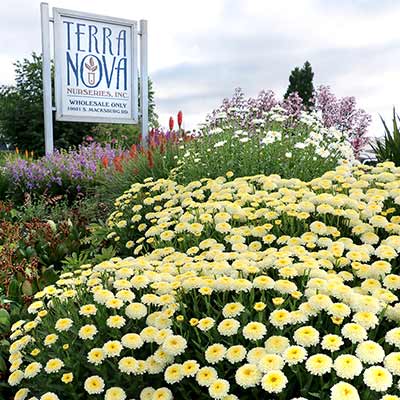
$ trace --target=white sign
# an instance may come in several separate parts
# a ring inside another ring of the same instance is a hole
[[[100,122],[133,124],[138,122],[138,84],[137,61],[137,22],[60,9],[55,8],[53,13],[54,19],[56,119],[62,121]]]

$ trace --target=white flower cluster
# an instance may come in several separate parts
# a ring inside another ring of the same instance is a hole
[[[354,163],[354,154],[346,133],[340,131],[333,127],[327,128],[324,127],[320,118],[317,113],[312,113],[302,112],[298,122],[305,125],[310,129],[308,130],[306,136],[300,126],[298,126],[290,139],[290,143],[293,143],[294,148],[302,150],[311,147],[317,156],[323,158],[327,158],[333,155],[341,159],[347,160]],[[285,134],[280,131],[273,131],[269,130],[261,141],[261,145],[269,145],[281,141],[285,138]],[[266,118],[275,121],[281,122],[288,118],[284,114],[285,110],[280,108],[274,108],[271,112],[267,113]]]
[[[181,399],[186,390],[201,399],[238,400],[241,395],[263,398],[277,395],[290,399],[295,395],[310,397],[314,390],[305,390],[306,382],[319,390],[324,400],[400,400],[400,271],[398,262],[400,250],[400,168],[389,162],[375,167],[343,165],[310,182],[282,178],[276,175],[258,175],[233,179],[232,175],[192,182],[185,186],[166,179],[135,184],[116,200],[114,210],[107,222],[116,243],[124,242],[132,257],[118,257],[62,274],[57,282],[37,293],[28,310],[31,316],[12,325],[9,385],[20,387],[14,399],[47,400],[74,399],[72,389],[82,398],[100,395],[107,400],[161,400]]]

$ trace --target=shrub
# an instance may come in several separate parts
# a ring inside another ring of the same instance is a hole
[[[20,206],[15,206],[11,210],[11,216],[5,216],[5,219],[22,222],[28,222],[35,219],[43,221],[51,220],[56,221],[70,221],[83,227],[92,221],[99,219],[105,219],[108,215],[104,204],[99,201],[98,196],[90,196],[77,200],[72,204],[68,204],[64,198],[59,197],[39,199],[35,201],[29,201]]]
[[[106,124],[99,124],[93,128],[92,133],[93,136],[88,136],[84,139],[87,141],[92,141],[94,140],[98,143],[105,145],[110,144],[118,148],[129,148],[130,146],[139,142],[140,128],[138,125],[107,124]]]
[[[89,200],[76,202],[72,208],[62,202],[50,205],[42,202],[34,204],[28,204],[16,210],[11,203],[0,202],[0,287],[7,298],[20,306],[29,301],[32,295],[50,281],[56,278],[56,271],[61,269],[64,258],[74,253],[79,253],[87,250],[88,244],[84,239],[89,233],[88,226],[100,212],[101,205],[96,204],[96,211]]]
[[[0,222],[0,281],[3,288],[5,287],[5,294],[11,299],[15,301],[20,301],[20,291],[10,293],[9,288],[16,284],[19,289],[23,289],[24,294],[31,295],[40,285],[39,281],[47,268],[60,268],[61,262],[66,255],[70,254],[73,250],[77,251],[80,247],[79,238],[83,229],[82,226],[72,226],[72,221],[59,221],[57,224],[53,221],[46,222],[34,219],[32,221],[20,223],[18,222],[13,223],[4,220]]]
[[[400,317],[397,293],[400,287],[398,252],[400,245],[400,170],[390,162],[374,168],[367,166],[341,166],[308,183],[299,180],[261,175],[233,179],[224,177],[195,181],[186,186],[167,180],[136,183],[116,201],[118,209],[109,219],[109,226],[114,230],[113,241],[133,255],[124,259],[116,257],[96,265],[81,265],[80,269],[62,275],[56,284],[38,293],[29,309],[31,317],[13,324],[12,331],[10,385],[19,389],[18,399],[27,395],[45,399],[83,399],[99,394],[105,398],[178,399],[252,399],[270,396],[280,399],[299,397],[341,400],[343,392],[355,399],[376,399],[383,394],[400,395],[396,377],[399,373]]]
[[[199,137],[185,145],[178,160],[178,166],[173,172],[172,177],[180,182],[185,183],[205,177],[214,178],[224,174],[229,170],[233,172],[235,176],[246,176],[256,174],[277,174],[286,178],[290,177],[310,180],[337,166],[341,159],[353,159],[352,150],[346,136],[334,128],[324,128],[316,115],[303,112],[298,118],[293,115],[287,115],[287,110],[279,107],[274,107],[260,118],[256,118],[247,121],[245,125],[238,121],[242,112],[247,113],[245,109],[238,111],[228,111],[220,114],[213,129],[204,128]]]

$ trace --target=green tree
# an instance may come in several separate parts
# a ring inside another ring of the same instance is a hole
[[[159,128],[158,115],[155,110],[155,101],[154,96],[155,98],[155,93],[152,80],[149,77],[148,86],[148,90],[149,110],[149,121],[150,127],[155,128]],[[140,84],[139,87],[140,89]]]
[[[37,153],[43,153],[44,147],[43,97],[42,82],[42,57],[33,53],[31,59],[26,59],[15,62],[15,86],[3,86],[0,90],[0,117],[1,131],[6,141],[22,150],[33,150]],[[54,142],[56,147],[61,148],[79,144],[82,140],[90,131],[92,125],[85,123],[76,123],[54,122]]]
[[[310,63],[306,60],[302,68],[297,67],[293,69],[289,77],[289,85],[286,93],[284,97],[286,98],[292,93],[296,92],[303,100],[303,104],[308,108],[310,108],[312,104],[311,100],[313,96],[314,89],[313,84],[313,80],[314,74]]]
[[[16,83],[12,86],[0,86],[0,134],[7,143],[17,146],[22,150],[33,150],[41,155],[44,151],[43,91],[42,86],[42,56],[33,53],[30,59],[15,62]],[[107,136],[113,137],[122,134],[132,138],[131,143],[137,138],[138,126],[134,126],[115,124],[98,124],[55,121],[53,116],[54,143],[56,148],[65,148],[77,145],[88,135],[92,135],[96,137],[98,132],[107,132]],[[154,93],[151,80],[149,82],[149,119],[152,126],[157,126],[157,116],[155,112]],[[52,75],[54,81],[54,68],[52,68]],[[53,99],[54,97],[54,83],[53,85]]]

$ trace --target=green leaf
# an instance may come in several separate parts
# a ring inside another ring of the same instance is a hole
[[[0,370],[1,372],[5,372],[7,370],[7,366],[5,361],[3,357],[1,355],[0,358]]]
[[[31,296],[33,293],[32,285],[30,281],[26,280],[25,280],[22,285],[22,290],[23,294],[27,296]]]
[[[388,135],[390,136],[390,131],[387,126],[385,121],[381,115],[380,116],[381,120],[384,126],[385,132],[385,136]]]
[[[10,346],[10,342],[8,340],[4,339],[0,341],[0,347],[6,348]]]
[[[16,209],[12,208],[14,209],[11,209],[10,214],[11,218],[14,218],[18,216],[19,214],[19,213]]]
[[[7,310],[3,309],[0,309],[0,326],[4,328],[2,329],[8,331],[10,327],[10,316]]]
[[[400,121],[399,117],[396,115],[395,108],[393,108],[393,118],[392,122],[393,126],[392,131],[391,131],[382,117],[380,116],[385,131],[385,135],[382,139],[378,139],[375,144],[371,144],[372,149],[375,153],[376,157],[379,162],[390,161],[394,162],[396,166],[400,166],[400,133],[397,121],[398,120]]]
[[[54,265],[49,266],[51,267],[45,268],[43,269],[40,278],[39,287],[42,288],[47,285],[55,282],[58,278],[58,276],[56,270],[55,272]]]
[[[393,110],[393,135],[394,143],[396,147],[396,151],[400,149],[400,134],[397,123],[396,119],[396,115],[395,108]]]
[[[18,299],[20,296],[20,284],[17,279],[14,279],[10,282],[8,290],[9,298],[13,299],[14,300],[18,300]]]

